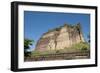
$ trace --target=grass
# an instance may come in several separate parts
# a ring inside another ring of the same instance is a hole
[[[79,52],[83,52],[91,50],[89,49],[90,47],[88,43],[86,42],[80,42],[82,43],[75,44],[68,48],[66,46],[63,50],[59,50],[45,51],[33,51],[31,55],[32,56],[44,55],[45,56],[49,54],[53,54],[66,53]]]
[[[34,51],[32,52],[32,56],[43,55],[51,54],[55,54],[55,53],[54,49],[53,51]]]

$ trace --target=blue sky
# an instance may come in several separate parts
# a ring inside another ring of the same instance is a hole
[[[44,33],[51,29],[64,25],[65,23],[67,24],[74,25],[78,23],[82,23],[81,24],[83,35],[86,41],[87,39],[87,35],[89,35],[90,29],[90,14],[72,13],[65,13],[51,12],[43,12],[29,11],[24,11],[24,38],[25,38],[33,39],[35,41],[33,45],[32,44],[31,49],[34,49],[37,42],[43,33]]]

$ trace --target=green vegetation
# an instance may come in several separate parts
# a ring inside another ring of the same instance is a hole
[[[28,51],[29,50],[31,45],[33,44],[34,40],[26,39],[24,39],[24,56],[27,57],[31,55],[31,53],[32,52]]]
[[[83,51],[86,50],[84,51],[89,50],[89,48],[90,48],[88,43],[86,42],[81,42],[79,43],[74,45],[70,48],[80,49],[79,50]]]
[[[54,50],[50,51],[52,50],[44,51],[34,51],[32,52],[32,56],[45,55],[45,56],[49,54],[54,54],[67,53],[80,52],[82,52],[89,51],[89,47],[90,48],[88,43],[86,42],[80,42],[80,43],[73,45],[70,47],[69,48],[65,47],[64,49],[58,50]]]
[[[54,49],[53,51],[34,51],[32,52],[32,56],[44,55],[52,54],[56,54],[55,53]]]

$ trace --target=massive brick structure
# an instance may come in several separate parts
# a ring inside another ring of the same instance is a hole
[[[66,48],[70,47],[74,44],[81,43],[79,42],[84,42],[83,34],[82,33],[81,29],[82,29],[80,25],[80,23],[79,23],[75,25],[74,26],[66,24],[64,24],[64,25],[57,28],[51,30],[43,34],[39,40],[38,41],[36,45],[36,50],[41,51],[53,50],[57,50]]]

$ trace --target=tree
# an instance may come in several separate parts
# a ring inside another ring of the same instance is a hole
[[[26,39],[25,37],[24,42],[24,56],[26,57],[30,56],[31,52],[27,51],[29,50],[31,45],[33,44],[34,40]]]

